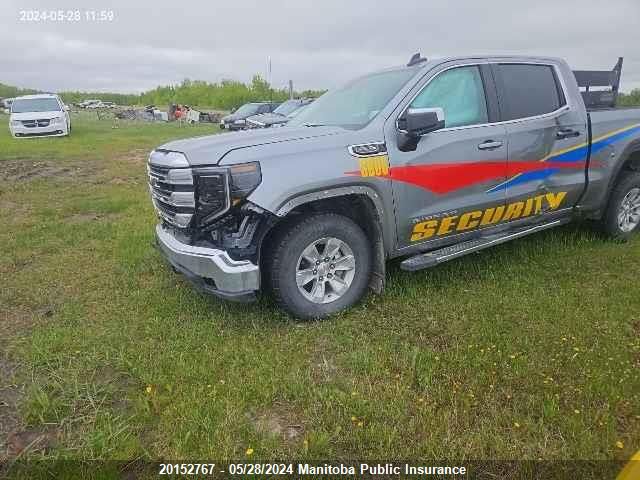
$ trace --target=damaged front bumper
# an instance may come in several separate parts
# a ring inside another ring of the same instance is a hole
[[[243,302],[254,301],[260,286],[260,273],[259,266],[248,260],[234,260],[223,250],[193,246],[180,242],[161,224],[156,226],[156,241],[159,249],[174,268],[198,288],[205,292],[225,299]]]

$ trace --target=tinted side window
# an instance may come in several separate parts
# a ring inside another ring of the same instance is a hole
[[[501,64],[497,66],[501,79],[503,100],[506,104],[503,113],[504,120],[510,120],[535,116],[552,112],[560,108],[564,102],[562,102],[557,81],[552,67],[545,65]]]
[[[411,103],[411,108],[443,108],[445,115],[445,128],[488,123],[488,115],[484,87],[478,66],[470,67],[460,67],[445,71],[434,78]]]

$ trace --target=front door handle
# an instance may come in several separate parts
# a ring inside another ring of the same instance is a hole
[[[503,146],[503,142],[501,141],[488,140],[478,145],[478,149],[481,150],[491,150],[499,148]]]
[[[561,140],[564,139],[576,137],[578,137],[582,134],[578,131],[570,128],[561,128],[556,134],[557,139]]]

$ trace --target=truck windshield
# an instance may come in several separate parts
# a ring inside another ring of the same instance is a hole
[[[406,68],[370,74],[352,81],[341,88],[327,92],[306,108],[288,124],[293,125],[305,125],[309,126],[334,125],[352,129],[358,129],[368,124],[393,97],[417,72],[413,69]]]
[[[36,99],[15,99],[11,108],[12,113],[41,112],[56,111],[60,111],[61,109],[57,99],[53,98],[40,98]]]

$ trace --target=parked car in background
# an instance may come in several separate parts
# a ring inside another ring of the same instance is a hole
[[[69,134],[71,130],[71,124],[68,109],[57,94],[40,94],[18,97],[12,102],[9,126],[12,136],[17,138],[43,136],[64,136]]]
[[[220,129],[237,130],[246,129],[246,119],[251,116],[261,114],[273,112],[281,103],[267,102],[251,102],[243,105],[234,112],[222,118],[220,122]]]
[[[290,119],[295,117],[299,113],[314,100],[312,99],[292,99],[284,102],[273,111],[274,112],[255,115],[247,118],[247,128],[251,129],[260,128],[269,128],[275,126],[284,126]]]

